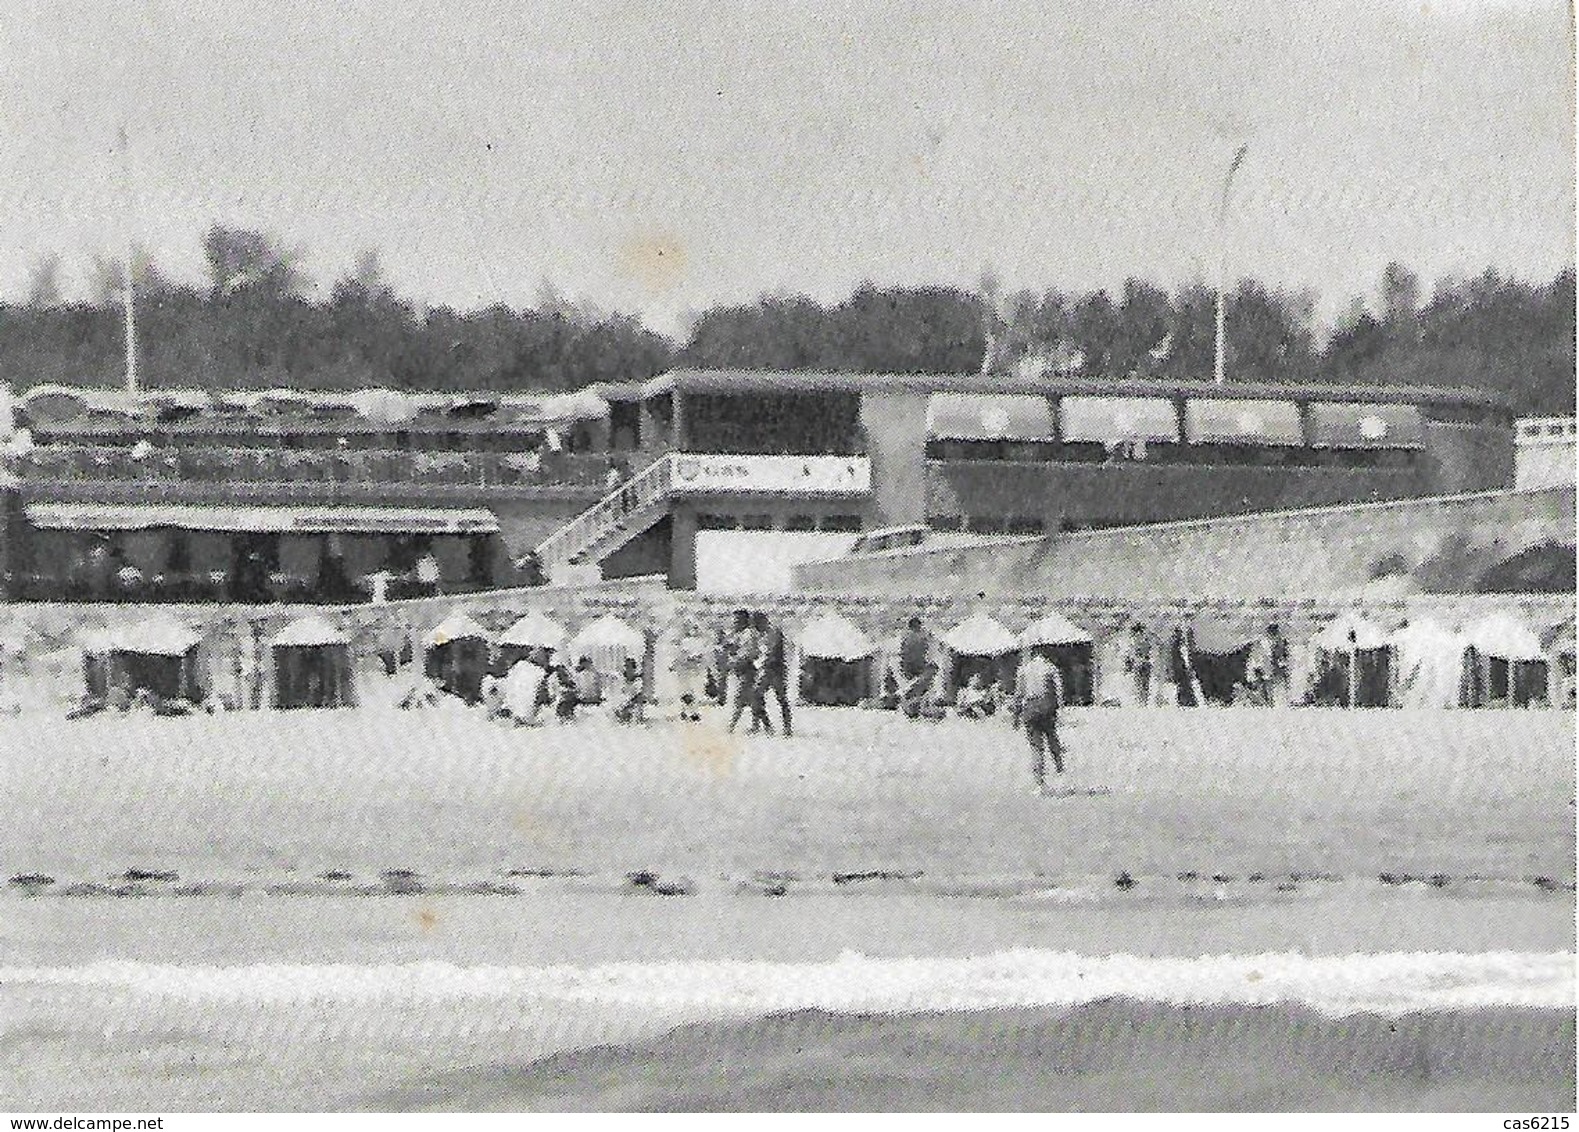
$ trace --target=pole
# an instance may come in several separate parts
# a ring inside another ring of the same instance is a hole
[[[1232,180],[1247,153],[1248,145],[1243,143],[1236,152],[1229,166],[1223,182],[1218,207],[1217,264],[1215,320],[1214,383],[1220,385],[1225,382],[1225,329],[1224,296],[1226,269],[1226,223]]]
[[[130,190],[129,151],[126,129],[123,123],[117,132],[121,162],[121,186],[126,225],[126,260],[123,292],[125,355],[125,392],[134,397],[138,392],[136,331],[134,290],[135,276],[133,241],[133,213]]]

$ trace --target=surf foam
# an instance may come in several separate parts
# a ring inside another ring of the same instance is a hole
[[[1575,1008],[1575,959],[1569,953],[1376,953],[1333,956],[1275,953],[1187,958],[1125,955],[1091,956],[1036,948],[965,957],[875,958],[848,951],[828,963],[781,963],[746,961],[638,962],[589,966],[461,966],[440,962],[375,965],[291,965],[186,966],[107,961],[72,967],[0,968],[0,983],[67,986],[126,991],[175,999],[275,1003],[476,1000],[587,1004],[710,1016],[763,1014],[808,1009],[853,1013],[906,1013],[1036,1006],[1073,1006],[1114,997],[1169,1004],[1302,1005],[1332,1017],[1367,1012],[1389,1014],[1499,1007]]]

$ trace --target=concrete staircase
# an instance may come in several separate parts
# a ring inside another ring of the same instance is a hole
[[[650,527],[667,513],[672,492],[674,453],[665,454],[553,533],[534,549],[543,571],[551,578],[563,576],[569,569],[593,566]]]

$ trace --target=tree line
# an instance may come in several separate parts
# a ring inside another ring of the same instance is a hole
[[[778,295],[700,312],[683,343],[656,333],[633,317],[570,301],[546,284],[529,308],[495,305],[467,311],[412,303],[388,286],[375,253],[366,253],[321,301],[312,299],[297,254],[263,233],[215,225],[202,238],[208,277],[200,287],[173,281],[144,259],[96,262],[88,301],[62,301],[58,259],[37,264],[25,300],[0,304],[0,379],[19,389],[45,382],[109,387],[121,383],[124,352],[121,302],[128,273],[135,282],[140,376],[145,387],[353,389],[380,385],[409,390],[566,391],[597,381],[639,381],[677,365],[870,372],[1065,374],[1097,379],[1127,377],[1203,378],[1213,373],[1215,296],[1199,283],[1170,290],[1133,278],[1117,290],[1076,294],[1055,290],[1003,294],[990,276],[974,288],[861,286],[841,303]],[[1227,379],[1466,385],[1503,393],[1523,413],[1572,413],[1575,406],[1575,272],[1569,267],[1544,284],[1508,278],[1489,270],[1475,278],[1439,280],[1430,290],[1407,267],[1389,265],[1372,304],[1358,298],[1330,336],[1317,333],[1314,295],[1243,280],[1226,295]]]

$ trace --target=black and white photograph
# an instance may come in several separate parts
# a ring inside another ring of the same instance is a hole
[[[1565,1129],[1576,1108],[1575,10],[1568,0],[807,0],[803,2],[15,0],[0,25],[0,1110],[11,1130],[224,1128],[227,1114],[715,1113],[1487,1113],[1474,1127]]]

